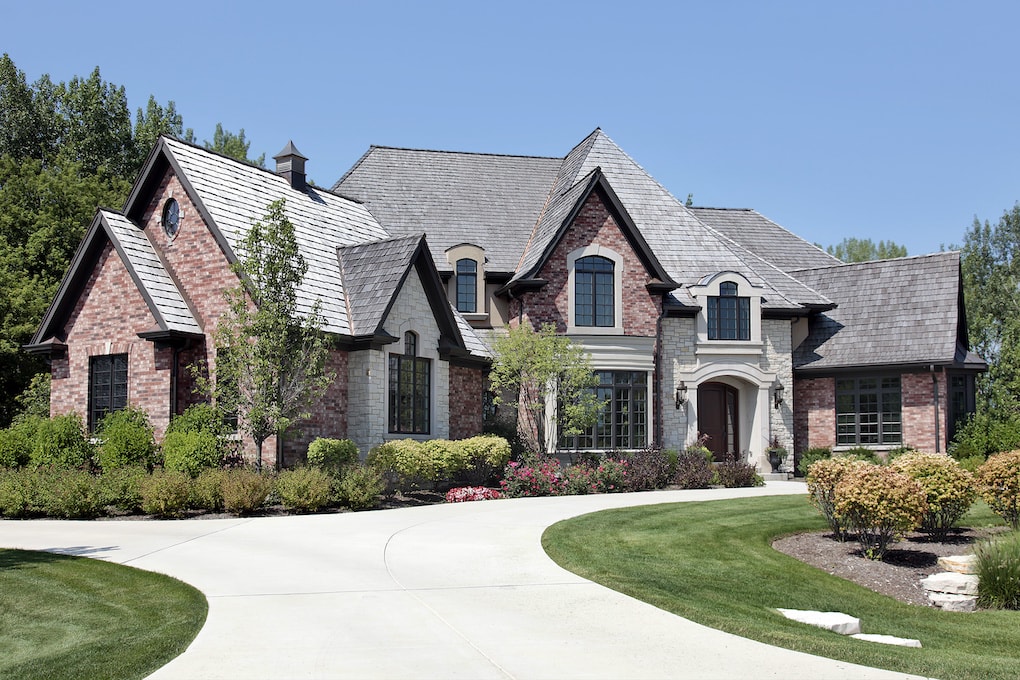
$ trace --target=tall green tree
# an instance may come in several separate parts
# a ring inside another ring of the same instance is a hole
[[[255,223],[238,246],[239,259],[234,268],[241,283],[225,293],[229,310],[220,318],[214,338],[218,350],[213,379],[202,378],[201,371],[195,371],[201,388],[216,400],[223,410],[237,414],[239,427],[255,441],[256,465],[261,468],[263,443],[272,435],[281,435],[295,422],[308,417],[311,404],[323,394],[335,377],[325,368],[329,352],[328,339],[321,329],[323,322],[317,304],[307,316],[300,315],[297,304],[297,290],[307,271],[307,265],[298,249],[293,227],[286,215],[284,200],[269,204],[265,217]]]
[[[850,237],[835,246],[831,245],[825,249],[830,254],[845,262],[863,262],[882,259],[888,259],[908,256],[906,246],[899,245],[892,241],[881,240],[877,245],[870,239],[859,239]]]
[[[161,106],[154,96],[150,95],[145,111],[138,107],[136,114],[133,138],[134,157],[132,164],[136,169],[141,167],[150,151],[160,136],[182,137],[183,131],[183,122],[182,117],[176,110],[174,101],[169,101],[166,107]]]
[[[101,167],[120,177],[128,177],[134,170],[135,153],[132,135],[131,115],[128,106],[125,88],[104,82],[97,66],[87,78],[74,77],[69,82],[58,85],[56,95],[58,105],[57,109],[65,124],[60,153],[79,164],[88,171],[98,171]]]
[[[204,144],[205,148],[260,167],[264,167],[265,153],[256,158],[249,158],[248,154],[251,142],[247,139],[243,128],[236,134],[224,129],[222,123],[217,123],[212,142],[206,140]]]
[[[494,347],[495,356],[490,373],[490,382],[498,403],[505,402],[517,408],[519,433],[533,452],[546,453],[548,440],[547,422],[556,414],[560,434],[569,435],[577,434],[594,423],[605,404],[596,399],[594,388],[599,385],[589,355],[565,336],[557,334],[553,325],[545,325],[537,332],[528,324],[522,324],[496,340]],[[517,395],[507,399],[506,394]]]

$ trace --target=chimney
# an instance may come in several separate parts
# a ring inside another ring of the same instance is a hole
[[[297,150],[292,141],[288,141],[287,145],[277,154],[273,157],[276,162],[276,173],[288,180],[293,189],[303,191],[306,187],[305,161],[309,160]]]

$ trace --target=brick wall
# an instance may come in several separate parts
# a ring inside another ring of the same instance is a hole
[[[334,374],[336,378],[327,389],[324,395],[313,404],[309,410],[311,417],[296,424],[283,435],[283,464],[288,467],[305,461],[308,444],[316,438],[322,437],[342,439],[347,437],[348,427],[348,352],[339,350],[331,350],[326,366],[327,372]]]
[[[481,369],[450,365],[450,393],[449,438],[456,439],[471,437],[481,433],[483,422],[483,397],[487,384],[486,372]]]
[[[939,415],[938,434],[936,434],[935,414],[933,400],[933,391],[932,373],[906,373],[901,375],[901,400],[903,431],[903,444],[922,450],[932,452],[936,451],[936,441],[939,441],[938,449],[942,452],[946,452],[947,416],[947,405],[948,401],[946,376],[938,373],[939,405]]]
[[[810,448],[835,446],[835,380],[829,376],[824,378],[798,379],[794,381],[794,402],[796,406],[794,414],[794,446],[799,455]]]
[[[651,279],[620,228],[601,199],[593,192],[537,276],[549,282],[541,290],[526,294],[524,312],[536,328],[546,323],[554,323],[560,333],[567,331],[572,292],[568,285],[567,255],[576,250],[594,244],[607,247],[623,257],[622,286],[622,313],[623,331],[625,335],[653,337],[657,334],[656,323],[661,311],[661,297],[649,293],[645,286]],[[511,302],[511,315],[516,315],[517,307]]]

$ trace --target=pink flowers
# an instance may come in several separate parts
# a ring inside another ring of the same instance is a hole
[[[502,494],[497,490],[484,487],[457,487],[449,490],[446,494],[445,500],[450,503],[497,499],[501,498]]]

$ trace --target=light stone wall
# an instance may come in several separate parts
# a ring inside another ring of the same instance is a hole
[[[387,391],[386,352],[374,350],[350,352],[348,362],[349,412],[348,419],[348,437],[357,444],[362,458],[366,456],[370,449],[383,441],[387,426]]]
[[[679,410],[675,408],[675,389],[680,383],[679,373],[693,372],[696,366],[695,348],[696,344],[696,320],[692,317],[687,318],[663,318],[661,325],[661,346],[662,368],[661,376],[662,410],[662,440],[663,448],[680,450],[688,444],[687,437],[689,422],[689,405],[685,404]],[[689,395],[695,394],[693,385],[689,385]]]
[[[761,361],[761,370],[776,374],[777,378],[784,388],[782,396],[783,402],[777,410],[774,405],[774,400],[770,399],[770,432],[787,451],[787,458],[783,470],[792,469],[794,452],[793,424],[794,414],[794,406],[792,364],[792,343],[793,329],[790,320],[766,319],[762,321],[765,349]]]

